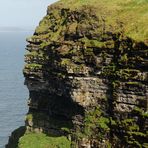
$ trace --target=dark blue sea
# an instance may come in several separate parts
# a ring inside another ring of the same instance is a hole
[[[28,91],[26,87],[25,85],[24,87],[24,78],[22,72],[22,71],[24,64],[24,58],[26,42],[25,39],[33,33],[30,31],[23,32],[19,31],[17,32],[13,31],[11,32],[0,32],[0,148],[4,148],[12,131],[21,126],[24,125],[24,119],[28,109],[27,107]]]

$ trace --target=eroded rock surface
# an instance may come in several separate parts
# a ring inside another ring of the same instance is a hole
[[[25,56],[25,60],[26,64],[24,69],[25,83],[29,89],[30,97],[28,101],[29,111],[26,120],[27,131],[43,132],[47,134],[59,136],[64,135],[72,142],[72,147],[86,148],[115,147],[113,148],[147,147],[148,145],[148,113],[148,72],[147,68],[148,64],[148,48],[145,42],[139,42],[125,35],[120,23],[116,25],[117,29],[113,26],[107,27],[106,18],[100,14],[100,16],[96,15],[95,8],[85,6],[80,9],[73,10],[56,5],[51,5],[48,9],[47,14],[36,29],[34,35],[26,40],[29,42],[26,48],[28,52]]]

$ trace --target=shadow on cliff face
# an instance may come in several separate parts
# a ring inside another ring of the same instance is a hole
[[[60,45],[56,45],[56,43],[53,43],[46,48],[45,55],[49,55],[48,56],[50,60],[47,63],[43,65],[43,76],[42,81],[43,81],[49,84],[43,89],[36,90],[30,91],[30,98],[29,109],[28,118],[26,122],[26,123],[29,127],[31,131],[36,129],[38,131],[54,136],[58,136],[65,135],[70,132],[70,130],[74,128],[76,122],[76,124],[82,123],[82,119],[84,115],[84,108],[78,104],[79,103],[73,101],[71,95],[71,89],[73,84],[70,81],[68,72],[66,68],[67,67],[62,66],[61,63],[61,57],[60,53],[55,49],[60,48]],[[36,82],[38,83],[38,87],[40,87],[40,82]],[[30,79],[26,78],[26,82]],[[30,119],[29,114],[31,114],[31,118]],[[33,82],[37,81],[39,80],[33,80],[35,81]],[[30,125],[30,121],[31,119],[31,123]],[[55,48],[54,50],[52,49]]]
[[[8,144],[4,147],[9,148],[17,148],[18,146],[19,138],[23,136],[26,130],[26,128],[27,127],[24,126],[20,127],[13,132],[12,133],[10,138],[9,139]]]

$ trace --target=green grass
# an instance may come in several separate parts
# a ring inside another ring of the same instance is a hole
[[[63,136],[59,137],[49,137],[44,134],[30,133],[26,134],[24,136],[20,138],[18,147],[21,148],[70,148],[71,143],[67,138]]]
[[[106,24],[107,28],[105,29],[110,29],[109,25],[110,27],[111,25],[114,29],[114,31],[118,31],[118,29],[122,27],[123,30],[126,36],[131,37],[131,38],[138,41],[144,41],[147,45],[148,43],[148,29],[147,25],[148,19],[148,0],[112,0],[114,1],[108,0],[61,0],[54,4],[55,5],[59,6],[61,8],[70,8],[71,10],[80,9],[84,7],[84,11],[87,10],[86,7],[91,7],[92,9],[96,14],[96,15],[104,17],[106,21]]]

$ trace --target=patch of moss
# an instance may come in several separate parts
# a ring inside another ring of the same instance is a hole
[[[26,53],[25,57],[26,56],[27,57],[31,57],[36,58],[37,57],[44,60],[48,57],[46,56],[45,55],[43,51],[33,51]]]
[[[135,69],[131,69],[127,68],[128,69],[120,69],[117,73],[117,75],[121,78],[126,80],[131,79],[136,79],[138,77],[138,73],[141,71]]]
[[[132,85],[136,86],[142,84],[140,82],[130,81],[125,84],[130,85]]]
[[[144,143],[143,146],[145,148],[147,148],[148,147],[148,143]]]
[[[116,127],[117,130],[119,128],[121,132],[122,140],[124,141],[124,145],[126,143],[130,146],[136,147],[140,147],[142,148],[144,143],[145,143],[146,140],[147,142],[147,135],[146,131],[144,131],[140,129],[140,125],[136,120],[135,118],[129,118],[125,119],[118,121],[114,128]],[[134,109],[138,111],[136,112],[141,112],[139,113],[144,112],[140,109],[138,108]],[[137,114],[140,119],[141,117]],[[144,120],[143,121],[141,120],[140,122],[143,122]]]
[[[71,59],[65,59],[67,58],[63,59],[62,58],[61,65],[65,66],[73,64],[72,63]]]
[[[123,64],[127,65],[128,61],[128,59],[127,54],[125,54],[121,56],[120,62]]]
[[[143,110],[142,108],[136,107],[135,107],[133,111],[135,113],[143,118],[147,119],[146,118],[148,119],[148,112]]]
[[[91,40],[87,38],[83,38],[79,40],[84,44],[84,46],[88,47],[92,47],[101,48],[105,46],[104,42],[103,42],[96,40]]]
[[[31,120],[32,122],[33,118],[33,116],[30,112],[30,114],[27,114],[25,118],[25,120]]]
[[[110,64],[110,65],[102,67],[102,71],[101,74],[105,77],[110,77],[114,78],[116,75],[116,65],[113,63]]]
[[[109,128],[109,119],[107,117],[103,116],[101,109],[98,107],[95,108],[90,110],[86,112],[84,120],[84,126],[82,130],[83,131],[76,131],[76,136],[81,139],[81,138],[86,137],[91,139],[95,139],[100,140],[100,141],[104,139],[106,134],[108,133],[110,129]]]
[[[71,142],[67,139],[68,138],[63,136],[59,137],[51,137],[41,133],[27,133],[22,137],[20,138],[18,146],[20,148],[44,148],[42,147],[47,148],[70,148],[71,146]]]
[[[68,26],[68,33],[76,33],[77,23],[78,22],[75,22],[71,24]]]
[[[42,65],[33,63],[31,64],[26,64],[25,67],[27,69],[33,69],[31,70],[37,69],[35,70],[40,69],[42,69]]]
[[[51,23],[49,21],[49,16],[48,15],[46,16],[41,20],[43,21],[40,21],[39,25],[36,29],[35,32],[38,34],[42,34],[47,33],[49,28],[50,28]]]
[[[41,49],[46,49],[44,48],[51,44],[51,42],[49,41],[45,41],[41,43],[40,46]]]
[[[75,64],[72,60],[67,58],[63,58],[60,64],[61,64],[62,67],[66,68],[67,71],[71,73],[82,73],[85,72],[83,73],[87,72],[85,70],[86,65],[85,64],[81,64],[79,65]]]
[[[51,41],[58,41],[60,39],[62,30],[63,30],[63,26],[59,26],[59,27],[51,36]]]

